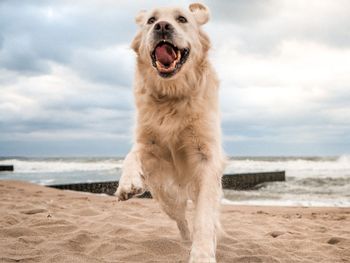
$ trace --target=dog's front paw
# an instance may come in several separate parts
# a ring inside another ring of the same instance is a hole
[[[190,258],[189,263],[216,263],[216,259],[213,257],[202,257],[190,256]]]
[[[208,251],[203,250],[193,247],[192,248],[190,255],[189,263],[216,263],[215,252],[209,253],[208,252]]]
[[[145,191],[145,187],[143,181],[142,176],[139,172],[137,176],[136,174],[130,175],[125,175],[124,173],[120,180],[118,188],[115,194],[117,197],[118,201],[124,201],[129,199],[135,196],[143,194]]]

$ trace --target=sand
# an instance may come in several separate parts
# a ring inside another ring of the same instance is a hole
[[[0,181],[0,262],[187,262],[191,243],[181,241],[175,223],[162,213],[154,200],[134,199],[124,202],[117,202],[114,197],[59,190],[17,181]],[[231,206],[226,205],[222,209],[222,221],[226,234],[218,241],[217,262],[350,262],[350,208],[320,208]],[[193,212],[189,211],[189,217]]]

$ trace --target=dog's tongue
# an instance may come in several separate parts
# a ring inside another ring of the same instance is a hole
[[[176,58],[176,53],[172,46],[168,44],[165,43],[157,47],[155,51],[155,55],[157,60],[164,65],[170,65]]]

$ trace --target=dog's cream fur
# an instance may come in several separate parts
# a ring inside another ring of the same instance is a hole
[[[222,192],[221,187],[221,177],[223,170],[224,158],[221,147],[221,137],[218,98],[218,82],[217,77],[208,59],[207,55],[210,45],[209,39],[200,26],[209,20],[209,9],[201,4],[191,4],[188,10],[177,8],[160,8],[149,12],[143,11],[135,18],[140,29],[131,45],[137,55],[137,64],[135,80],[135,95],[137,110],[136,140],[132,149],[125,159],[122,177],[116,194],[119,200],[125,200],[148,189],[167,214],[176,221],[183,239],[187,240],[192,237],[192,245],[189,262],[215,262],[216,236],[220,227],[219,220],[219,209]],[[165,21],[172,24],[176,30],[174,40],[180,48],[190,47],[190,55],[180,71],[170,78],[162,78],[152,65],[150,53],[154,44],[152,37],[152,25],[147,24],[147,19],[156,14],[158,21]],[[186,204],[189,199],[193,201],[195,205],[194,228],[191,236],[185,216]],[[189,21],[185,24],[181,24],[176,21],[176,16],[181,14]]]

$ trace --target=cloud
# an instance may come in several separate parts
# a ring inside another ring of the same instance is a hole
[[[213,22],[209,27],[215,37],[214,38],[219,43],[228,41],[235,44],[235,48],[241,52],[254,53],[261,55],[273,55],[276,50],[283,41],[309,41],[318,42],[339,48],[347,48],[350,44],[350,17],[347,10],[350,10],[350,2],[343,0],[338,1],[318,0],[305,1],[299,0],[294,1],[282,0],[224,1],[216,2],[209,0],[207,2],[212,9],[213,13]],[[231,32],[229,37],[221,32]]]
[[[212,15],[216,21],[226,21],[230,23],[237,24],[244,24],[251,25],[260,21],[268,18],[271,14],[271,13],[276,12],[276,8],[278,11],[280,7],[279,1],[271,0],[252,0],[248,1],[244,0],[237,0],[233,1],[227,0],[220,1],[208,0],[206,3],[210,8]]]
[[[231,142],[241,143],[243,141],[249,143],[253,142],[262,144],[279,143],[282,150],[282,143],[294,142],[294,148],[298,149],[297,144],[301,149],[305,145],[331,143],[337,144],[350,141],[350,123],[346,116],[350,113],[349,101],[350,91],[346,83],[350,83],[350,74],[343,74],[350,71],[350,50],[337,49],[320,43],[297,41],[285,41],[280,47],[280,51],[269,59],[251,54],[240,53],[236,51],[230,52],[232,48],[228,45],[216,52],[216,58],[220,73],[222,80],[221,98],[223,114],[223,127],[227,134],[233,134],[237,136],[228,136]],[[227,61],[231,61],[231,67],[227,68]]]
[[[134,65],[134,53],[128,45],[122,45],[118,46],[103,49],[91,50],[80,50],[75,53],[72,58],[71,67],[81,74],[83,78],[87,78],[98,83],[112,84],[126,87],[130,87],[132,84],[132,80]]]
[[[161,5],[181,5],[186,8],[192,1],[112,1],[83,0],[71,1],[36,1],[2,0],[0,4],[0,155],[40,154],[44,155],[71,154],[84,155],[125,154],[130,146],[134,116],[132,85],[135,63],[135,56],[129,45],[136,31],[134,16],[139,10]],[[213,46],[210,56],[221,80],[220,98],[223,120],[224,145],[228,153],[236,155],[340,154],[350,151],[350,104],[350,17],[348,13],[350,2],[345,0],[334,1],[320,0],[302,1],[256,0],[216,1],[205,1],[212,12],[212,19],[204,28],[212,38]]]
[[[90,134],[90,138],[98,134],[105,137],[109,134],[113,134],[116,136],[127,136],[130,132],[133,120],[132,92],[130,88],[91,83],[82,79],[70,69],[64,67],[54,66],[51,75],[31,77],[23,77],[13,84],[10,84],[0,90],[0,140],[5,140],[17,139],[23,141],[30,141],[39,138],[43,139],[60,140],[60,138],[70,139],[86,137]]]
[[[0,56],[1,54],[0,66],[8,70],[12,70],[21,73],[26,73],[30,74],[32,73],[46,74],[50,72],[50,68],[48,63],[44,60],[38,59],[35,50],[32,49],[32,45],[30,39],[24,36],[19,36],[14,39],[9,39],[5,40],[1,46]]]
[[[57,1],[34,3],[35,1],[20,2],[21,8],[17,8],[19,3],[15,1],[2,2],[0,11],[1,47],[0,54],[5,57],[1,61],[1,66],[8,69],[21,72],[26,71],[39,74],[47,74],[48,61],[63,64],[69,64],[76,51],[83,49],[101,49],[106,48],[123,43],[129,43],[132,37],[136,27],[130,18],[134,14],[130,14],[128,10],[124,10],[120,8],[110,8],[103,6],[91,6],[87,8],[83,5],[72,5],[71,3],[63,1]]]

